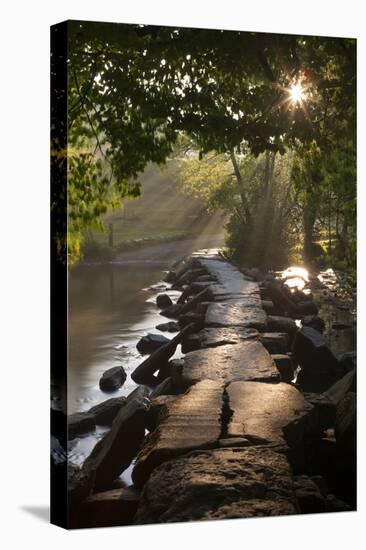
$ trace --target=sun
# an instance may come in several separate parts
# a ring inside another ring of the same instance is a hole
[[[289,89],[289,97],[292,103],[300,103],[300,105],[305,98],[305,91],[301,84],[302,83],[293,83]]]

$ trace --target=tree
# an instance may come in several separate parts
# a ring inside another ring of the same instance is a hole
[[[244,32],[77,22],[69,22],[69,92],[68,110],[70,158],[69,185],[71,203],[70,228],[78,231],[95,220],[108,206],[117,204],[121,197],[139,193],[138,174],[149,161],[163,164],[182,131],[194,139],[202,153],[213,151],[230,155],[235,171],[236,155],[248,148],[254,156],[266,151],[283,153],[286,148],[298,142],[321,141],[330,117],[336,118],[353,107],[355,42],[351,40]],[[296,102],[291,99],[290,86],[301,81],[306,90],[308,102]],[[245,195],[246,183],[236,170],[238,183]]]

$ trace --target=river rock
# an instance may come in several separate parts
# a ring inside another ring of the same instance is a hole
[[[325,322],[321,318],[316,315],[306,315],[302,320],[302,325],[304,326],[308,326],[316,330],[322,334],[325,329]]]
[[[261,302],[261,306],[268,315],[280,315],[281,313],[281,311],[275,308],[275,307],[272,301],[270,300],[262,300]]]
[[[279,372],[280,373],[281,381],[285,383],[291,383],[294,377],[294,367],[292,358],[286,354],[272,354],[271,356],[274,361]]]
[[[161,379],[157,380],[153,374],[158,370],[164,372],[164,368],[168,365],[168,361],[172,355],[173,356],[178,345],[183,340],[184,336],[192,331],[194,325],[187,325],[175,336],[164,345],[155,351],[136,368],[131,375],[131,377],[137,384],[145,384],[154,386],[161,381]]]
[[[116,417],[122,406],[124,406],[126,402],[126,397],[121,396],[117,398],[111,398],[103,402],[96,405],[89,409],[88,414],[93,415],[96,424],[101,425],[110,425]]]
[[[259,339],[268,352],[272,354],[284,354],[288,352],[290,348],[288,333],[284,332],[266,332],[259,334]]]
[[[170,318],[178,318],[179,315],[183,306],[179,304],[174,304],[169,307],[165,309],[160,312],[160,315]]]
[[[177,304],[183,305],[186,301],[191,295],[191,289],[190,285],[184,285],[181,289],[182,291],[180,296],[179,296],[177,300]]]
[[[199,340],[201,348],[215,347],[230,344],[236,344],[248,340],[257,340],[259,337],[259,333],[255,328],[226,327],[221,328],[205,328],[198,333]]]
[[[197,294],[202,292],[203,290],[207,289],[212,285],[210,284],[215,284],[215,281],[207,281],[203,282],[192,282],[190,286],[191,292],[193,295],[197,295]],[[208,293],[205,295],[208,296]]]
[[[250,327],[262,331],[266,330],[267,322],[267,317],[263,309],[261,308],[259,299],[249,296],[248,299],[242,300],[232,300],[222,303],[214,303],[209,306],[206,313],[205,322],[205,327],[216,327],[220,328],[225,327],[241,327],[246,328]],[[256,305],[259,301],[259,305]]]
[[[204,288],[188,301],[184,304],[181,307],[181,314],[185,314],[192,311],[196,308],[198,304],[205,301],[210,300],[210,293],[208,288]]]
[[[113,526],[128,525],[132,524],[140,499],[140,492],[132,486],[98,493],[88,497],[82,504],[79,511],[78,526],[80,528],[108,527]]]
[[[210,306],[212,302],[210,301],[206,301],[198,303],[195,309],[196,312],[203,315],[206,315],[207,310],[209,306]]]
[[[297,380],[303,391],[318,392],[322,392],[326,390],[342,376],[342,370],[339,366],[339,362],[328,347],[322,335],[317,331],[310,327],[304,327],[296,333],[293,347],[294,361],[301,366],[301,370],[298,376]]]
[[[163,462],[169,460],[194,449],[202,449],[214,447],[220,437],[221,429],[221,418],[224,384],[217,381],[205,380],[194,385],[183,395],[175,399],[167,408],[167,412],[164,418],[159,424],[156,430],[148,436],[144,445],[138,455],[132,474],[133,483],[138,487],[142,487],[150,475],[153,469]]]
[[[315,317],[318,313],[318,308],[314,301],[305,301],[303,302],[299,302],[297,305],[300,314],[305,316],[308,315],[315,315]]]
[[[83,412],[85,413],[78,413],[68,416],[68,439],[73,439],[79,435],[93,430],[95,429],[95,419],[94,415],[90,414]]]
[[[161,395],[167,395],[173,393],[172,381],[170,377],[166,377],[163,381],[154,388],[149,397],[150,399],[151,400]],[[170,373],[170,367],[169,369],[169,375]]]
[[[284,285],[278,281],[267,281],[265,284],[268,296],[273,304],[275,309],[281,314],[286,315],[295,315],[298,313],[298,309],[297,304],[293,301],[291,293],[289,293],[285,285]]]
[[[303,392],[304,398],[313,406],[313,410],[311,413],[313,419],[313,423],[319,427],[319,434],[330,428],[334,426],[336,409],[335,405],[331,399],[325,393],[321,393]]]
[[[200,339],[198,335],[199,334],[190,334],[185,337],[182,342],[181,347],[182,353],[184,354],[197,350],[201,348]]]
[[[265,448],[252,447],[248,448],[227,448],[193,452],[178,459],[166,462],[155,469],[145,487],[135,518],[135,524],[162,523],[202,520],[210,520],[284,515],[293,514],[297,512],[291,469],[285,456]]]
[[[335,407],[337,407],[341,400],[345,397],[348,392],[356,392],[356,371],[352,370],[344,376],[332,386],[322,395],[326,396],[326,397],[331,400]]]
[[[102,391],[113,391],[117,389],[123,385],[127,377],[125,370],[121,366],[117,366],[111,368],[104,372],[102,376],[99,381],[99,386]]]
[[[156,298],[156,302],[157,306],[161,309],[165,309],[168,308],[173,305],[173,302],[168,294],[158,294]]]
[[[184,359],[184,364],[182,372],[182,383],[183,387],[187,387],[199,381],[207,379],[228,382],[236,380],[251,380],[267,382],[275,382],[279,381],[279,373],[270,355],[260,342],[248,340],[234,345],[228,345],[194,351],[186,355]]]
[[[176,277],[176,272],[174,271],[169,271],[165,276],[163,280],[168,283],[173,283],[175,281]]]
[[[346,352],[342,354],[339,360],[339,363],[343,371],[343,372],[347,372],[351,371],[357,367],[357,355],[356,351],[352,351],[350,352]]]
[[[310,291],[306,293],[301,290],[297,288],[293,289],[292,288],[291,294],[292,300],[298,304],[304,302],[309,302],[314,301],[313,299],[313,295]]]
[[[212,284],[212,283],[214,284],[218,281],[211,275],[204,274],[206,275],[201,275],[196,278],[196,282],[204,282]]]
[[[296,324],[294,320],[290,318],[286,317],[278,316],[267,316],[267,332],[274,332],[287,333],[289,337],[291,345],[294,336],[298,329]]]
[[[140,339],[136,345],[137,350],[142,354],[147,354],[152,352],[160,348],[165,344],[169,343],[169,339],[162,335],[149,333]]]
[[[146,423],[146,428],[152,433],[157,427],[160,421],[168,411],[168,405],[172,403],[178,396],[172,395],[161,395],[152,399],[151,400],[151,404],[149,410],[147,414]]]
[[[178,323],[173,321],[170,321],[170,322],[158,324],[155,328],[163,332],[179,332],[180,328]]]
[[[92,484],[95,492],[105,489],[129,466],[136,455],[144,439],[145,431],[146,417],[149,406],[149,401],[145,399],[141,400],[133,399],[122,408],[113,422],[111,429],[97,443],[90,454],[85,461],[82,467],[82,473],[92,480]]]
[[[181,393],[183,389],[182,386],[182,373],[184,365],[184,359],[183,358],[179,359],[173,359],[169,361],[169,373],[172,386],[174,393]]]
[[[180,327],[184,327],[188,325],[193,325],[193,329],[194,331],[198,331],[203,327],[204,321],[204,316],[195,312],[189,312],[182,315],[180,315],[178,320]]]
[[[307,402],[299,391],[294,387],[284,383],[274,384],[267,384],[256,382],[244,382],[240,381],[229,384],[226,390],[232,415],[229,421],[227,433],[231,437],[244,437],[254,443],[261,444],[277,443],[282,444],[286,443],[291,447],[298,446],[299,442],[304,438],[308,428],[307,414],[312,410],[312,406]]]
[[[144,398],[149,398],[150,393],[151,391],[149,387],[145,385],[139,385],[127,396],[126,401],[128,403],[136,399],[136,400],[140,401],[146,399]]]

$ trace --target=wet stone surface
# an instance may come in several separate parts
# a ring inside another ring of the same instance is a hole
[[[214,348],[209,348],[188,353],[185,357],[182,373],[182,381],[183,387],[187,387],[201,380],[208,379],[229,382],[236,380],[248,380],[270,382],[275,382],[279,381],[279,373],[270,355],[260,342],[248,340],[234,345],[221,346]]]

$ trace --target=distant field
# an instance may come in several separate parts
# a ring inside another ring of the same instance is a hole
[[[99,244],[108,246],[108,225],[113,223],[113,243],[114,247],[130,241],[176,239],[193,236],[203,232],[208,235],[223,233],[224,217],[219,211],[212,215],[207,214],[204,206],[200,200],[184,195],[175,179],[175,168],[174,161],[171,161],[167,167],[161,169],[155,165],[149,165],[139,180],[142,182],[141,197],[134,199],[129,199],[125,201],[123,208],[114,210],[105,215],[103,219],[107,231],[103,233],[96,231],[91,232],[93,239]]]

